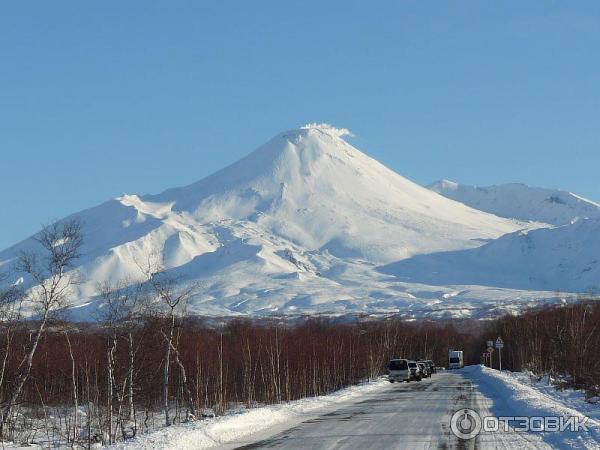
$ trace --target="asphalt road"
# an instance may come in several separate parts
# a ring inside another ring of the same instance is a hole
[[[482,433],[469,440],[460,439],[453,434],[450,423],[452,415],[457,411],[466,408],[472,409],[483,415],[490,415],[488,408],[490,400],[483,396],[469,380],[455,372],[443,372],[420,382],[390,384],[385,390],[359,398],[355,402],[342,405],[337,409],[310,418],[291,428],[253,442],[252,438],[228,445],[229,448],[250,449],[276,448],[287,449],[481,449],[544,449],[549,447],[536,435],[511,432]]]

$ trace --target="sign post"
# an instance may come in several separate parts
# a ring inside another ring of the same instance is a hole
[[[492,354],[494,345],[494,341],[492,340],[488,340],[487,343],[487,351],[488,357],[489,367],[492,368]]]
[[[501,350],[504,346],[504,341],[500,338],[502,337],[498,337],[495,343],[495,347],[498,349],[499,361],[499,369],[501,372],[502,368],[501,351]]]
[[[487,349],[487,353],[488,357],[489,367],[492,368],[492,363],[493,359],[492,358],[494,349],[493,346],[489,346]]]

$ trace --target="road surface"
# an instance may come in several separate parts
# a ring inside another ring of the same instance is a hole
[[[222,449],[386,449],[544,449],[548,448],[539,435],[510,432],[482,433],[469,440],[460,439],[453,434],[450,424],[451,418],[456,411],[466,408],[473,409],[483,416],[491,415],[489,411],[490,402],[462,373],[449,371],[436,374],[431,378],[418,382],[389,384],[384,390],[364,396],[351,403],[341,405],[336,409],[311,417],[288,429],[282,430],[272,430],[272,435],[263,433],[225,445]]]

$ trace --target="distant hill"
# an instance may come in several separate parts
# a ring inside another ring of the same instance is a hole
[[[566,225],[577,219],[590,218],[600,218],[600,204],[584,198],[570,192],[529,186],[517,183],[480,187],[465,185],[446,180],[442,180],[429,185],[428,188],[446,197],[460,202],[473,208],[488,212],[502,217],[528,221],[542,222],[554,225]]]

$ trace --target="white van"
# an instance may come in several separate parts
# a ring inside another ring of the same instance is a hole
[[[411,372],[409,367],[408,360],[404,359],[391,359],[388,364],[388,379],[390,383],[394,383],[396,381],[400,382],[405,381],[409,382],[411,378]]]

